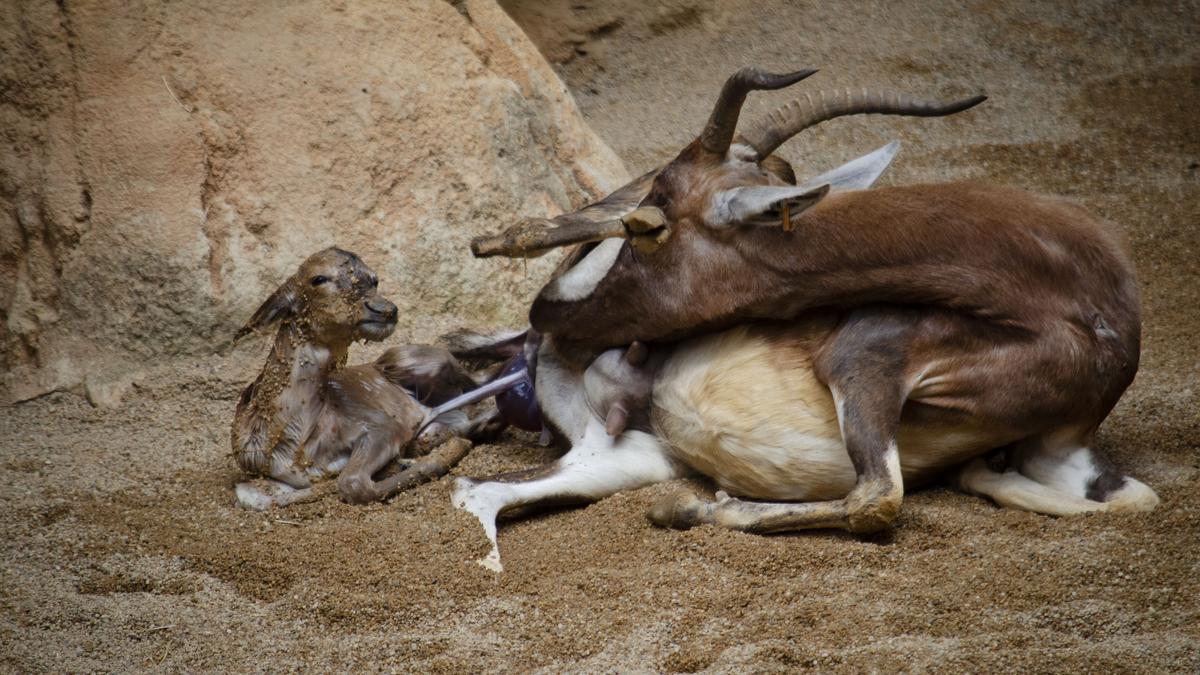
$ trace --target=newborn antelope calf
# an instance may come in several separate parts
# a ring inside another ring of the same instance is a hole
[[[466,371],[442,348],[408,345],[390,349],[372,363],[346,367],[348,346],[355,340],[378,341],[389,337],[396,327],[397,307],[377,293],[378,276],[354,254],[334,247],[315,253],[261,305],[237,337],[279,325],[271,352],[257,378],[240,394],[231,433],[233,452],[241,469],[268,478],[267,482],[241,482],[236,488],[237,501],[246,508],[262,510],[312,498],[314,482],[340,474],[336,487],[347,502],[362,503],[379,500],[446,473],[469,451],[472,441],[499,431],[503,424],[493,408],[473,418],[458,411],[441,416],[424,426],[430,408],[491,378],[497,370]],[[396,459],[424,455],[396,474],[377,481],[374,476]]]

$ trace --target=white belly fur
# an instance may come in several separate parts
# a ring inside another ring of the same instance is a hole
[[[844,498],[857,480],[841,436],[832,395],[813,373],[811,355],[802,348],[769,343],[762,335],[741,327],[682,343],[664,366],[654,386],[653,426],[678,460],[714,480],[723,489],[737,496],[784,501],[806,501]],[[920,428],[904,426],[899,435],[900,460],[906,483],[922,479],[992,448],[995,441],[977,429]]]

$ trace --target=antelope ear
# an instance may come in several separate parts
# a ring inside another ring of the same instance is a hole
[[[833,191],[866,189],[872,186],[890,165],[900,149],[900,141],[893,141],[879,149],[855,159],[805,182],[801,187],[813,187],[828,184]]]
[[[270,327],[279,321],[295,315],[297,308],[297,297],[294,280],[289,278],[257,309],[249,320],[235,335],[234,340],[237,341],[252,332],[260,332]]]
[[[718,228],[747,225],[766,226],[779,226],[790,230],[790,219],[819,202],[830,191],[830,184],[814,186],[807,185],[795,187],[765,186],[745,186],[722,191],[714,195],[704,216],[705,223],[711,227]]]

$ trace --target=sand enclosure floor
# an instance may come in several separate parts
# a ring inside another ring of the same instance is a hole
[[[1196,672],[1200,667],[1200,177],[1200,8],[1194,3],[1031,3],[1016,8],[995,3],[841,3],[674,2],[650,8],[633,3],[505,3],[559,68],[588,119],[636,172],[664,160],[699,130],[723,76],[741,64],[821,66],[807,87],[856,83],[951,95],[983,89],[993,98],[977,111],[949,120],[848,119],[825,125],[787,147],[805,175],[899,137],[906,144],[888,183],[972,177],[1067,195],[1127,228],[1144,289],[1144,354],[1138,379],[1101,431],[1100,446],[1163,498],[1153,514],[1052,518],[1010,511],[941,488],[911,494],[895,531],[867,540],[831,533],[762,537],[702,528],[683,533],[654,529],[644,511],[674,483],[626,493],[584,508],[552,511],[505,524],[500,533],[507,571],[497,576],[471,562],[488,548],[474,521],[450,507],[448,479],[424,486],[387,504],[353,508],[331,498],[264,515],[234,508],[228,427],[236,395],[265,353],[265,342],[243,344],[230,354],[149,369],[119,410],[99,410],[72,394],[56,394],[0,411],[0,662],[6,670],[254,669],[549,670],[963,670]],[[474,451],[454,474],[478,476],[549,460],[529,436],[513,434]],[[748,115],[784,99],[773,94],[752,99]]]

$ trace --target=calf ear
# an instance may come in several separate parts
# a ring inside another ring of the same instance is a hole
[[[252,332],[259,332],[267,329],[279,321],[294,316],[296,312],[298,300],[293,279],[289,279],[280,286],[254,313],[250,319],[235,335],[234,340],[238,340]]]
[[[776,186],[745,186],[722,191],[714,195],[704,216],[705,223],[710,227],[718,228],[747,225],[764,226],[778,226],[790,230],[792,218],[816,204],[829,192],[830,186],[826,184],[817,186],[784,187]]]

